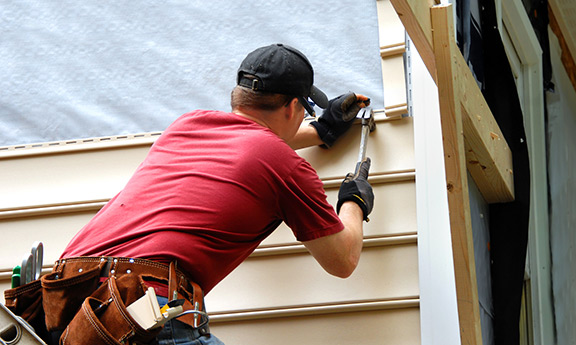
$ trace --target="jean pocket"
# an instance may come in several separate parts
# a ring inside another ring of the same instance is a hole
[[[42,303],[47,316],[45,318],[47,330],[52,331],[63,330],[72,319],[81,306],[83,301],[96,290],[99,284],[100,268],[98,266],[84,271],[80,270],[74,274],[67,277],[62,277],[60,272],[54,272],[44,276],[41,278],[42,288]]]

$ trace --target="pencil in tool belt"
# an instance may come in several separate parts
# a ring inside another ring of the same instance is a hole
[[[174,299],[176,300],[169,301],[166,305],[161,308],[161,313],[167,312],[166,311],[170,308],[172,308],[183,305],[185,301],[184,299]]]

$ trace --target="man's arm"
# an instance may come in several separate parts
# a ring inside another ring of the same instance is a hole
[[[304,121],[295,136],[287,142],[294,150],[317,145],[323,145],[326,147],[331,147],[337,139],[350,129],[360,109],[370,105],[370,100],[366,96],[349,92],[329,101],[328,106],[317,120],[312,122]]]
[[[363,220],[367,220],[373,208],[374,196],[372,187],[367,180],[371,163],[370,157],[361,163],[358,173],[355,175],[351,173],[346,176],[339,190],[337,208],[338,215],[344,226],[341,232],[313,240],[304,242],[305,246],[322,267],[330,274],[343,278],[350,276],[357,266],[362,248],[363,240]]]
[[[305,120],[298,130],[296,134],[291,140],[287,142],[290,147],[295,150],[299,149],[313,146],[322,145],[323,143],[314,127],[310,126],[308,122]]]
[[[303,242],[304,245],[326,272],[341,278],[346,278],[350,276],[357,266],[362,248],[363,242],[363,211],[355,202],[347,201],[342,204],[339,215],[341,220],[344,225],[344,229],[338,233],[309,241]]]
[[[371,162],[369,158],[362,163],[358,176],[348,173],[339,190],[337,209],[338,215],[344,226],[343,230],[338,233],[302,243],[318,262],[328,273],[343,278],[349,277],[358,265],[363,243],[363,220],[368,220],[368,214],[372,211],[374,195],[371,187],[367,180]],[[328,107],[317,121],[302,124],[295,136],[288,143],[294,150],[316,145],[324,145],[330,148],[337,139],[349,129],[360,109],[370,104],[368,97],[350,92],[329,101]]]

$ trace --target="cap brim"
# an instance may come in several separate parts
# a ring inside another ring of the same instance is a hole
[[[319,89],[313,85],[312,86],[310,92],[309,98],[311,98],[314,103],[325,110],[328,106],[328,99],[326,95]]]

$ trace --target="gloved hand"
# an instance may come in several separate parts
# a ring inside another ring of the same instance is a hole
[[[328,106],[318,120],[311,123],[316,129],[320,138],[324,143],[326,147],[331,147],[337,139],[347,131],[352,125],[355,118],[360,110],[370,104],[370,99],[362,95],[357,95],[351,92],[349,92],[329,101]]]
[[[367,180],[371,163],[370,158],[366,158],[363,162],[362,160],[358,174],[355,176],[351,173],[348,174],[341,185],[338,196],[337,210],[338,214],[342,205],[345,201],[354,201],[359,205],[363,212],[364,220],[368,221],[368,216],[371,212],[373,208],[374,196],[372,187]]]

